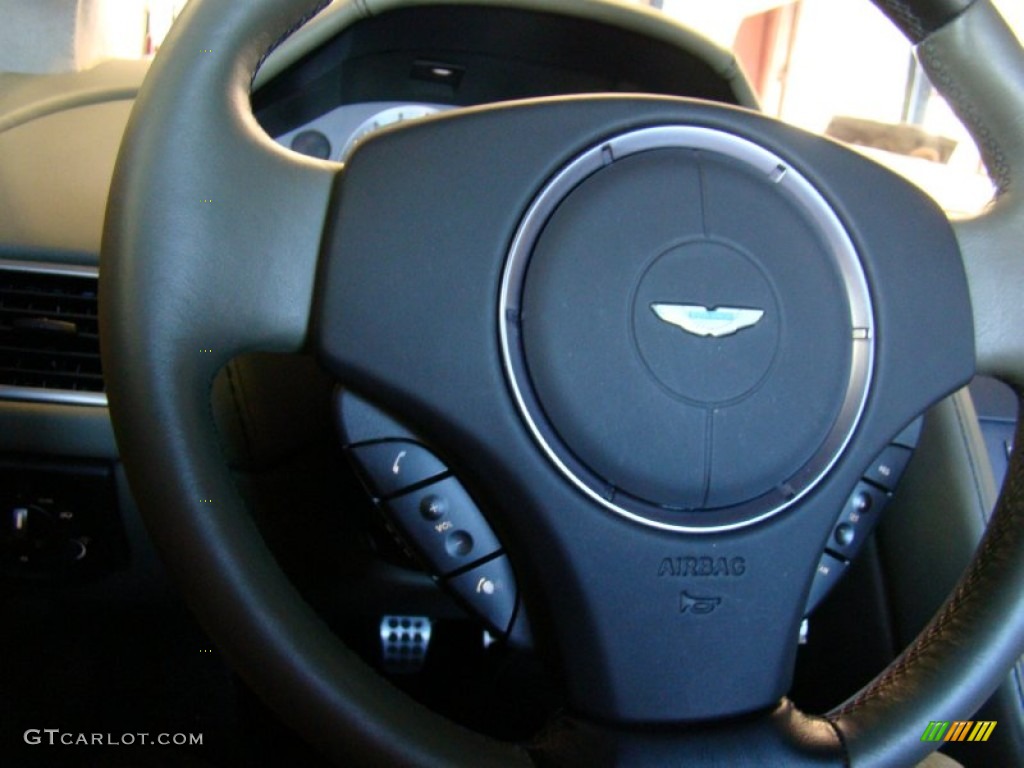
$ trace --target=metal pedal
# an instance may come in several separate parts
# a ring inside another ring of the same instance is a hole
[[[392,674],[411,674],[422,670],[431,638],[432,624],[428,617],[416,616],[384,615],[380,623],[380,634],[382,661],[385,672]]]

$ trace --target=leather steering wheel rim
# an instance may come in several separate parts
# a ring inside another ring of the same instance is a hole
[[[103,244],[101,325],[111,413],[129,480],[156,544],[189,602],[236,670],[281,716],[338,762],[394,765],[532,765],[589,760],[610,742],[601,759],[616,765],[658,760],[650,744],[578,722],[558,723],[534,749],[494,741],[443,719],[388,686],[338,641],[295,591],[274,561],[249,517],[221,457],[208,403],[211,380],[222,365],[244,350],[295,351],[306,342],[321,233],[334,173],[318,161],[299,159],[274,147],[254,121],[247,96],[252,75],[275,44],[321,7],[320,2],[193,0],[141,92],[117,163]],[[778,738],[756,755],[761,759],[805,759],[864,765],[899,765],[915,761],[931,750],[918,734],[933,719],[966,719],[986,699],[1024,648],[1024,460],[1018,451],[984,541],[953,595],[909,649],[856,697],[822,719],[803,716],[786,703],[759,723],[705,729],[668,754],[715,757],[715,750],[766,728]],[[1024,58],[1019,45],[986,0],[879,3],[920,47],[922,61],[978,140],[1001,193],[991,211],[978,219],[956,225],[974,302],[978,367],[1024,391],[1024,341],[1005,329],[1024,328],[1024,313],[1012,287],[1024,285],[1024,264],[1013,250],[1024,229],[1024,205],[1013,182],[1024,166],[1024,138],[1019,128],[1024,98],[1007,84],[1024,80]],[[635,23],[638,12],[575,1],[564,12]],[[285,195],[306,228],[276,227],[269,207]],[[228,219],[211,213],[232,190],[246,190],[246,203]],[[239,228],[270,257],[253,260],[236,249]],[[346,10],[352,20],[404,3],[353,4]],[[209,269],[210,247],[219,247],[220,266]],[[212,176],[223,181],[198,189],[194,180]]]

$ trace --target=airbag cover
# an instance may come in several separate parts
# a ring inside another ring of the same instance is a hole
[[[691,511],[734,507],[764,497],[769,506],[794,495],[793,481],[817,460],[819,471],[835,451],[835,430],[850,431],[849,401],[865,395],[864,373],[851,394],[851,374],[867,332],[851,307],[851,274],[858,312],[869,302],[856,257],[836,256],[835,233],[822,223],[822,210],[779,183],[790,170],[780,165],[768,171],[725,153],[685,147],[658,147],[614,159],[606,151],[602,166],[561,194],[532,244],[524,267],[519,316],[524,367],[518,374],[529,417],[556,458],[597,494],[619,503]]]

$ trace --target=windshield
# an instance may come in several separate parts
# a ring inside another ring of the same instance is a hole
[[[939,97],[917,61],[910,45],[873,5],[863,0],[684,0],[632,0],[654,8],[699,31],[736,54],[752,84],[765,113],[815,133],[824,134],[857,148],[920,186],[953,216],[978,213],[992,200],[993,188],[973,141],[943,98]],[[149,58],[156,52],[188,0],[87,0],[74,4],[58,5],[30,0],[6,0],[5,15],[10,23],[0,30],[0,71],[39,73],[86,69],[108,59]],[[1018,34],[1024,29],[1024,4],[1017,0],[993,0]]]
[[[766,113],[807,130],[846,142],[918,184],[952,216],[978,213],[992,200],[993,188],[974,142],[943,98],[937,95],[906,40],[870,2],[825,0],[739,0],[727,3],[686,0],[652,0],[664,12],[703,31],[720,44],[733,50],[741,61]],[[1017,0],[996,0],[995,4],[1018,33],[1024,29],[1024,5]]]

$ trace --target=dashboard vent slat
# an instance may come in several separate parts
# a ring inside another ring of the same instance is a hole
[[[0,398],[99,404],[105,403],[98,333],[97,275],[95,270],[84,268],[57,268],[20,262],[0,262]]]

